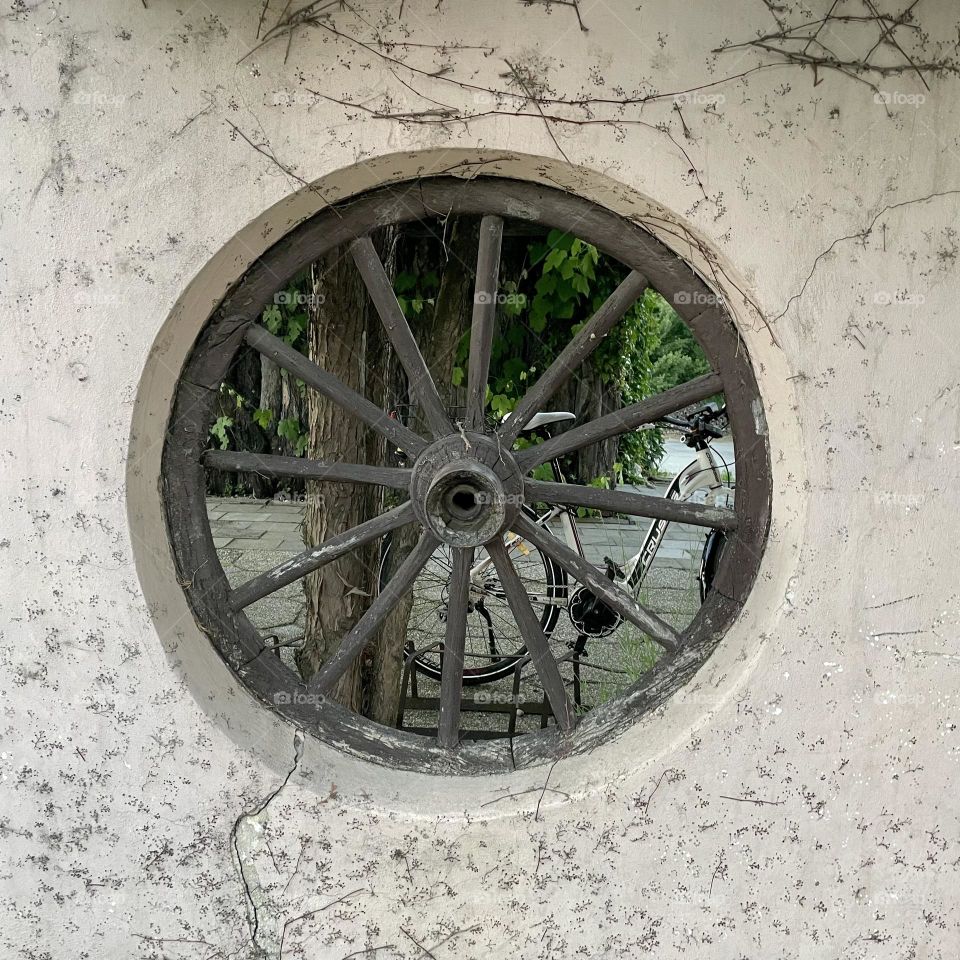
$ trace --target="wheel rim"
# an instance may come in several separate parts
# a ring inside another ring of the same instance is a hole
[[[468,610],[464,658],[463,683],[469,685],[492,682],[509,676],[526,654],[523,638],[508,617],[507,600],[495,572],[491,570],[474,580],[471,590],[472,610]],[[408,657],[413,657],[413,667],[437,682],[442,673],[442,656],[427,649],[436,634],[436,622],[446,617],[452,568],[452,560],[448,548],[441,547],[423,570],[414,587],[414,599],[407,626]],[[560,616],[566,592],[562,571],[538,550],[524,557],[515,548],[510,554],[537,614],[544,634],[549,639]],[[494,657],[489,648],[491,631],[500,655]],[[484,550],[478,550],[474,558],[476,564],[488,559]]]
[[[486,746],[458,744],[459,700],[464,674],[459,612],[466,606],[467,575],[477,543],[485,541],[562,734],[564,751],[587,749],[659,704],[700,666],[737,614],[755,579],[769,520],[769,456],[760,400],[753,373],[732,321],[700,278],[649,234],[592,203],[560,192],[515,181],[439,178],[377,190],[315,217],[286,237],[245,275],[207,324],[188,359],[178,387],[164,449],[163,490],[171,545],[187,598],[199,623],[243,684],[280,713],[343,748],[399,766],[450,768],[471,770],[502,766],[506,753]],[[544,443],[506,458],[506,466],[488,463],[491,437],[484,427],[484,402],[496,301],[496,277],[504,217],[518,218],[575,233],[633,271],[524,397],[493,438],[498,451],[509,450],[519,431],[649,284],[673,301],[709,357],[715,373],[568,431]],[[557,490],[528,478],[535,467],[549,459],[645,423],[724,390],[740,463],[735,516],[716,511],[704,524],[728,530],[728,545],[712,593],[698,617],[683,635],[609,585],[550,533],[535,526],[517,509],[526,500],[573,503],[587,496],[593,505],[647,517],[651,499],[617,491]],[[205,451],[217,390],[242,344],[253,347],[354,414],[408,455],[413,469],[337,465],[259,463],[258,469],[341,480],[410,489],[411,500],[271,572],[231,590],[217,558],[204,505],[204,466],[243,470],[245,455]],[[277,287],[277,277],[287,277],[328,250],[347,243],[427,421],[431,436],[421,437],[360,397],[254,323]],[[437,212],[482,215],[464,425],[451,423],[391,291],[383,289],[383,269],[367,233],[385,223],[427,219]],[[585,583],[670,652],[653,676],[639,680],[617,708],[605,709],[579,732],[570,699],[500,536],[510,525],[579,583]],[[438,749],[423,738],[384,729],[331,703],[326,694],[442,541],[454,551],[450,627],[445,639]],[[339,555],[352,544],[369,542],[411,522],[423,527],[418,543],[335,655],[307,683],[264,652],[263,643],[242,611],[248,604]],[[435,522],[437,506],[458,483],[491,496],[497,509],[481,510],[484,527],[458,532]],[[464,441],[477,449],[468,468],[452,485],[422,464],[441,446]],[[553,732],[523,737],[527,762],[553,758],[560,742]]]

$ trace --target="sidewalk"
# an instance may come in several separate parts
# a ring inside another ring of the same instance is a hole
[[[305,506],[302,502],[261,501],[243,498],[208,498],[207,505],[215,545],[229,582],[235,587],[305,549],[302,537]],[[699,607],[695,578],[704,541],[705,529],[671,523],[642,591],[641,601],[678,629],[684,629]],[[302,581],[297,581],[248,607],[245,613],[262,634],[286,645],[280,652],[285,662],[295,670],[294,653],[304,634],[306,607]],[[601,567],[607,554],[619,563],[638,552],[651,522],[645,518],[579,519],[578,529],[587,559]],[[622,652],[593,643],[594,660],[618,668]],[[562,654],[570,627],[565,618],[555,637],[558,655]],[[631,488],[639,493],[662,496],[667,484],[659,483],[649,488]]]

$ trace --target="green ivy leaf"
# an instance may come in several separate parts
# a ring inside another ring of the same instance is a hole
[[[234,425],[234,421],[231,417],[225,416],[219,416],[211,427],[209,432],[219,443],[221,449],[228,449],[229,441],[228,429]]]

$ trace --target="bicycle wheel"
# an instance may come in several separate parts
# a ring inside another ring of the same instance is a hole
[[[463,681],[466,686],[493,682],[509,676],[526,652],[526,647],[493,563],[486,549],[481,547],[475,555],[467,613]],[[414,666],[422,674],[439,682],[442,674],[443,653],[452,571],[452,554],[449,545],[441,544],[434,552],[413,585],[407,629],[407,653],[422,651],[415,657]],[[539,550],[519,541],[510,546],[509,554],[546,637],[550,638],[567,603],[567,578],[565,572]],[[389,580],[393,542],[391,537],[385,545],[380,573],[381,587]],[[525,513],[534,518],[534,513],[526,508]],[[503,540],[509,544],[512,538],[508,535]]]
[[[705,602],[713,584],[727,540],[726,534],[719,530],[713,530],[706,536],[698,577],[700,589],[700,597],[701,603]]]

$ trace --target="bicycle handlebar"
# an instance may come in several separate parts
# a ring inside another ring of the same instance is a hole
[[[708,422],[724,417],[727,411],[726,405],[716,408],[711,405],[707,405],[693,412],[687,417],[666,416],[659,418],[657,422],[685,430],[701,428]]]

